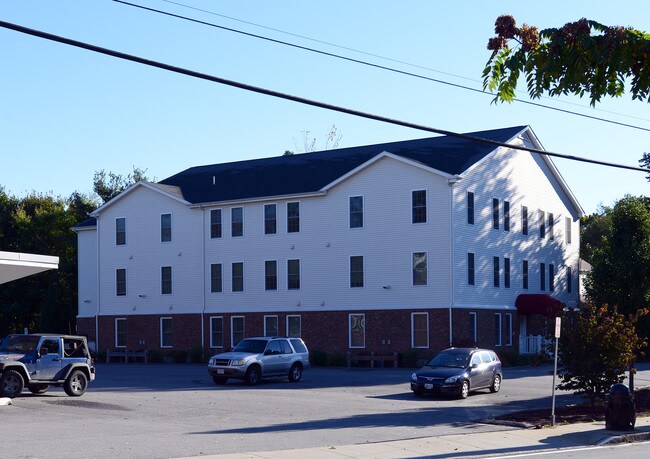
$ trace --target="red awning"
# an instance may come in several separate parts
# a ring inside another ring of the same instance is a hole
[[[516,300],[515,305],[519,313],[530,314],[538,314],[551,317],[555,316],[563,310],[564,304],[557,299],[547,294],[520,294]]]

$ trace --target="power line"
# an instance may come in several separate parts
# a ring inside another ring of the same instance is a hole
[[[617,168],[650,173],[650,169],[602,161],[571,155],[556,153],[529,147],[491,140],[399,120],[313,100],[239,82],[144,58],[79,41],[3,21],[0,21],[0,27],[12,30],[29,35],[114,57],[173,72],[245,90],[337,112],[400,126],[439,134],[494,146],[526,151],[533,153],[554,157]]]
[[[462,89],[485,95],[496,96],[494,93],[451,82],[385,66],[308,47],[224,26],[200,20],[121,0],[113,0],[114,2],[179,19],[259,39],[339,59],[383,70]],[[620,126],[650,132],[650,128],[643,127],[576,112],[520,99],[513,99],[516,102],[547,109]],[[429,70],[435,70],[384,57],[345,47],[287,32],[279,31],[284,33],[357,52]],[[235,20],[237,19],[167,0],[162,0],[170,3]],[[240,21],[245,23],[267,28],[267,27],[244,21]],[[278,31],[272,28],[267,29]],[[457,76],[452,74],[448,75]]]

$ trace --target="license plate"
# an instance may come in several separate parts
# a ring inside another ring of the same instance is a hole
[[[217,374],[224,374],[224,369],[217,369]]]
[[[433,389],[433,384],[426,384],[424,385],[425,389],[429,390]]]

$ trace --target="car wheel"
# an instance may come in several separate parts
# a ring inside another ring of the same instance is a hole
[[[212,377],[215,384],[220,385],[224,385],[227,383],[228,379],[229,378],[218,376],[214,376]]]
[[[491,392],[494,393],[498,392],[500,390],[501,380],[501,376],[497,374],[495,376],[491,386],[490,389]]]
[[[21,374],[14,370],[5,370],[0,378],[0,395],[11,398],[15,397],[21,394],[24,387],[24,380]]]
[[[297,382],[301,380],[302,376],[302,367],[297,363],[296,363],[291,367],[288,378],[290,382]]]
[[[469,382],[467,381],[463,381],[461,386],[460,393],[459,395],[461,399],[465,399],[468,397],[469,393]]]
[[[245,375],[245,383],[252,386],[255,385],[259,382],[260,376],[260,371],[259,367],[255,366],[250,366]]]
[[[33,394],[37,395],[46,393],[49,387],[49,385],[45,384],[39,384],[35,385],[30,385],[28,386],[28,390]]]
[[[78,370],[74,370],[67,378],[64,384],[64,390],[68,396],[80,396],[84,394],[86,390],[87,386],[87,377],[82,371]]]

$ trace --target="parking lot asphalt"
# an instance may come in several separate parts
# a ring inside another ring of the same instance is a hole
[[[63,391],[55,388],[40,397],[26,393],[14,399],[11,406],[0,407],[0,425],[12,428],[7,448],[0,449],[0,457],[95,457],[164,458],[267,451],[290,451],[302,448],[329,448],[338,445],[360,445],[487,432],[508,432],[512,427],[481,424],[482,419],[520,410],[550,406],[552,378],[547,367],[506,369],[502,390],[497,394],[481,391],[464,400],[413,396],[409,389],[410,369],[338,369],[315,368],[305,372],[302,382],[270,381],[251,388],[235,380],[222,387],[213,384],[204,365],[102,364],[97,366],[97,379],[80,399],[67,397]],[[637,373],[636,385],[650,385],[649,367]],[[575,401],[575,396],[560,392],[556,398],[558,405]]]

